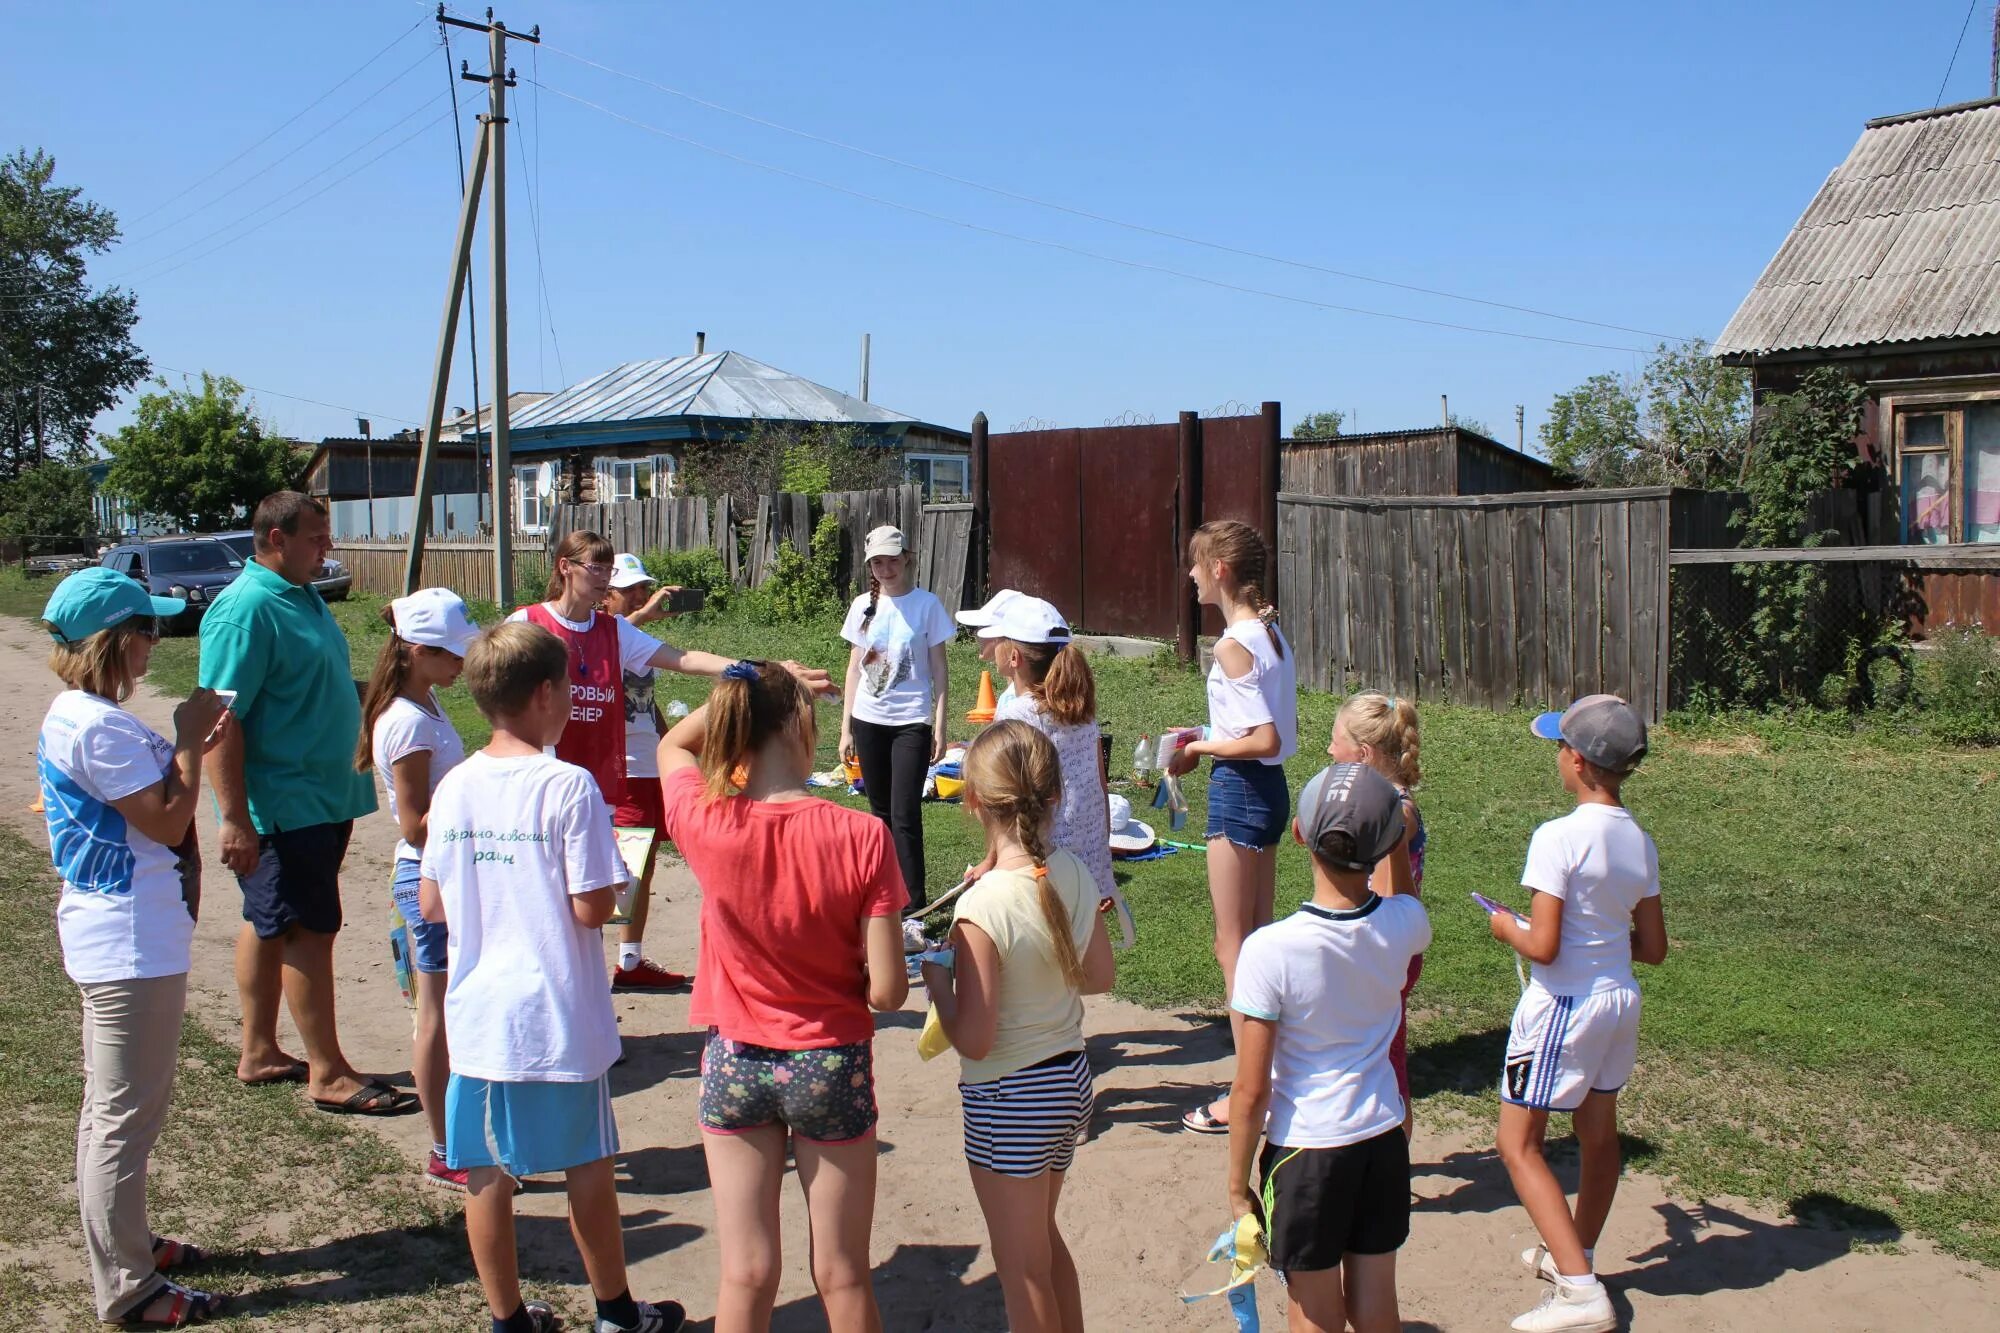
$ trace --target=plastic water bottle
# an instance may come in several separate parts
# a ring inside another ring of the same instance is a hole
[[[1143,733],[1135,745],[1133,755],[1132,778],[1135,783],[1144,783],[1147,779],[1150,770],[1153,753],[1153,741],[1149,735]]]
[[[683,700],[675,699],[670,702],[666,710],[666,716],[677,719],[687,717],[690,711],[688,706]]]

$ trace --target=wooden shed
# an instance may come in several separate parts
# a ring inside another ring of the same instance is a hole
[[[1458,496],[1546,491],[1558,488],[1551,465],[1474,432],[1451,426],[1282,442],[1280,451],[1281,491],[1328,497],[1371,496]]]

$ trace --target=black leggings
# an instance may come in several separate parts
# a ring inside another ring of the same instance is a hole
[[[872,813],[888,825],[913,909],[927,903],[921,801],[932,752],[933,734],[930,724],[879,725],[854,716],[850,721],[850,732]]]

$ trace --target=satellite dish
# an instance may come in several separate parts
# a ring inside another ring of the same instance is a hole
[[[546,461],[539,465],[537,476],[537,494],[544,496],[554,495],[557,484],[557,467],[554,462]]]

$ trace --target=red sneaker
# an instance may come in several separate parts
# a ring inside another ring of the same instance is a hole
[[[655,991],[676,989],[687,986],[691,980],[689,976],[664,969],[650,959],[642,959],[635,968],[618,967],[614,971],[611,981],[613,991]]]
[[[467,1191],[469,1172],[465,1169],[450,1169],[442,1156],[433,1151],[429,1155],[424,1174],[428,1183],[463,1192]]]

